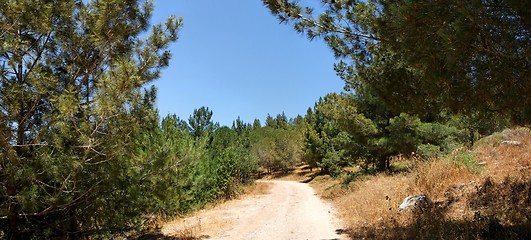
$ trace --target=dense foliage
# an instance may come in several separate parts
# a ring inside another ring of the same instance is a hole
[[[302,117],[299,117],[290,121],[284,114],[280,114],[275,118],[268,115],[265,127],[254,129],[251,134],[253,143],[253,153],[257,160],[260,168],[270,173],[277,171],[281,171],[285,173],[290,169],[303,162],[302,154],[303,126]]]
[[[515,123],[524,124],[530,121],[531,90],[529,58],[530,44],[530,27],[528,19],[531,13],[527,5],[520,1],[443,1],[433,2],[377,0],[365,1],[349,0],[321,1],[322,8],[317,10],[301,6],[304,2],[285,0],[263,0],[264,3],[281,22],[293,23],[296,31],[306,34],[310,38],[322,37],[340,60],[335,66],[339,76],[344,80],[346,89],[362,95],[370,95],[378,98],[391,110],[396,113],[405,112],[409,114],[436,115],[442,111],[454,113],[471,114],[478,112],[496,113],[505,116]]]
[[[8,239],[27,238],[46,238],[64,235],[73,238],[92,233],[120,231],[139,225],[145,207],[156,201],[145,200],[145,189],[156,188],[156,182],[150,182],[141,176],[147,171],[161,171],[150,164],[151,159],[139,159],[136,155],[138,137],[146,129],[150,129],[157,120],[157,114],[154,108],[155,89],[142,90],[142,86],[158,77],[160,69],[167,66],[169,57],[168,45],[176,40],[182,20],[171,17],[163,24],[154,25],[148,32],[152,4],[147,1],[103,1],[1,1],[0,6],[0,129],[0,195],[0,224]]]
[[[357,165],[366,170],[370,168],[381,170],[388,170],[390,157],[398,155],[418,155],[426,159],[448,152],[466,141],[466,131],[459,125],[460,121],[451,118],[445,119],[442,115],[437,122],[429,122],[423,121],[418,117],[404,113],[390,118],[372,113],[364,112],[362,108],[358,109],[363,103],[358,102],[353,94],[338,94],[332,93],[319,100],[313,109],[309,109],[306,118],[307,123],[305,134],[305,161],[313,167],[321,167],[322,173],[337,175],[344,167]]]
[[[528,21],[530,13],[526,4],[516,1],[446,1],[432,2],[375,0],[369,1],[344,0],[336,1],[322,1],[318,9],[303,6],[305,2],[285,0],[263,0],[264,5],[283,23],[291,23],[296,31],[307,35],[310,39],[323,38],[339,60],[334,67],[338,74],[345,82],[345,88],[350,94],[331,94],[320,100],[307,114],[308,127],[305,139],[305,159],[311,166],[321,166],[324,173],[334,174],[345,166],[357,164],[368,170],[370,163],[378,170],[388,170],[390,158],[396,155],[418,155],[424,158],[433,157],[450,150],[460,144],[472,145],[479,135],[491,133],[511,124],[530,124],[531,82],[529,63],[530,30]]]
[[[166,48],[176,40],[182,21],[171,16],[164,24],[148,25],[153,3],[146,1],[109,1],[1,1],[0,6],[0,156],[0,238],[16,239],[79,238],[95,235],[105,236],[140,229],[154,216],[171,216],[196,209],[211,201],[236,194],[241,184],[248,183],[255,167],[250,148],[248,133],[220,127],[211,121],[212,111],[205,107],[195,110],[187,123],[171,115],[160,121],[155,106],[156,88],[144,89],[146,84],[158,78],[160,69],[167,66],[170,55]]]

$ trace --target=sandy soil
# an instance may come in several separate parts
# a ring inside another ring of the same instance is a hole
[[[180,219],[168,224],[162,229],[162,233],[169,236],[186,233],[210,239],[269,239],[287,240],[292,239],[345,239],[339,234],[343,231],[338,227],[342,225],[334,216],[334,211],[331,206],[318,198],[312,188],[306,184],[292,181],[263,181],[258,184],[270,184],[271,188],[268,193],[261,195],[251,195],[241,199],[229,201],[212,209],[205,210],[185,219]]]

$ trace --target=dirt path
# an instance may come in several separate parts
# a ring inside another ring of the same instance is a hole
[[[227,202],[210,210],[204,210],[193,216],[186,219],[182,219],[166,225],[161,231],[166,235],[173,235],[193,232],[194,235],[210,239],[277,239],[281,240],[296,239],[344,239],[337,233],[341,232],[339,222],[333,215],[333,210],[329,205],[318,198],[311,187],[303,183],[288,181],[265,181],[258,184],[272,184],[268,194],[251,196]]]

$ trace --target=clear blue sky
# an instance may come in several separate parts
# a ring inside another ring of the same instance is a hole
[[[290,25],[281,24],[259,0],[227,0],[223,1],[209,0],[156,0],[152,23],[162,22],[170,15],[184,18],[184,26],[180,32],[178,41],[172,45],[171,50],[173,56],[169,67],[163,70],[161,78],[154,83],[158,88],[158,107],[161,115],[174,114],[187,120],[194,110],[202,106],[209,107],[213,112],[213,120],[223,125],[231,126],[233,120],[240,116],[243,121],[250,123],[257,117],[263,123],[268,113],[274,116],[283,112],[289,117],[305,114],[308,107],[312,107],[318,98],[330,92],[340,92],[344,83],[336,76],[333,66],[335,60],[331,51],[322,40],[309,41],[306,37],[295,32]]]

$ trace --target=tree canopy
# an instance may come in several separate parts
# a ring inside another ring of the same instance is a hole
[[[508,116],[515,123],[526,123],[530,121],[531,88],[529,58],[530,44],[529,8],[522,1],[444,1],[432,2],[376,0],[368,1],[345,0],[341,1],[322,1],[322,11],[317,13],[314,9],[302,6],[298,1],[278,0],[263,0],[263,2],[281,22],[292,23],[296,31],[304,33],[311,39],[322,37],[340,60],[335,66],[339,76],[345,81],[345,88],[358,94],[375,95],[397,112],[406,112],[414,114],[437,113],[443,110],[455,113],[493,112]]]

